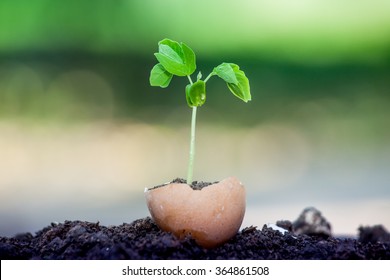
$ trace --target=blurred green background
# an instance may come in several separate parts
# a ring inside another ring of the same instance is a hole
[[[348,0],[204,1],[153,0],[143,1],[120,0],[116,1],[52,1],[48,0],[20,1],[2,0],[0,4],[0,235],[12,235],[17,232],[37,230],[53,221],[72,219],[100,221],[104,224],[120,224],[148,215],[143,196],[143,189],[186,175],[186,170],[191,110],[187,107],[184,94],[186,79],[175,77],[168,89],[152,88],[149,84],[149,73],[156,61],[153,55],[157,50],[157,42],[165,37],[184,42],[197,53],[197,64],[204,77],[220,62],[234,62],[244,70],[251,83],[252,101],[245,105],[229,93],[223,82],[215,78],[209,80],[207,103],[198,110],[197,151],[194,176],[196,180],[213,181],[236,175],[247,186],[248,204],[244,225],[261,225],[281,219],[295,219],[305,206],[317,206],[332,224],[335,233],[356,234],[357,226],[381,223],[390,228],[390,2],[385,0],[359,1]]]

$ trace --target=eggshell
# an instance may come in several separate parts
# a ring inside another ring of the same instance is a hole
[[[229,177],[217,183],[210,185],[199,190],[194,190],[188,184],[172,183],[161,187],[145,190],[145,195],[148,208],[152,217],[158,226],[164,231],[171,232],[181,238],[189,235],[201,246],[207,248],[215,247],[222,244],[234,236],[240,228],[245,212],[246,203],[245,194],[245,188],[237,178],[233,177]]]

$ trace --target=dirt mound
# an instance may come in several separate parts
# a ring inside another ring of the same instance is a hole
[[[276,226],[264,226],[260,229],[254,226],[242,229],[236,236],[222,246],[212,249],[205,249],[197,245],[190,237],[180,240],[171,234],[160,230],[150,218],[139,219],[129,224],[123,224],[119,226],[102,226],[97,223],[78,221],[67,221],[57,224],[52,224],[33,235],[31,233],[19,234],[12,238],[0,237],[0,259],[7,259],[120,259],[282,259],[286,260],[301,259],[390,259],[390,234],[380,225],[372,227],[359,227],[359,238],[343,238],[330,236],[327,231],[316,232],[313,227],[301,222],[302,216],[294,223],[286,221],[277,224],[290,225],[290,230],[284,230]],[[321,219],[312,222],[320,221],[319,227],[328,229],[328,223]],[[300,230],[297,235],[297,225],[301,225],[306,231]]]

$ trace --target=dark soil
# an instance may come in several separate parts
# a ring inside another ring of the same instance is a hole
[[[190,187],[195,190],[199,190],[203,189],[203,188],[213,184],[218,183],[218,181],[214,182],[213,182],[194,181],[190,184],[189,185]],[[168,184],[173,183],[178,183],[185,184],[187,183],[185,179],[179,178],[177,178],[171,181],[171,182],[153,187],[150,189],[153,189],[165,186]]]
[[[330,224],[320,216],[310,215],[311,221],[304,215],[306,211],[318,211],[313,208],[305,210],[295,222],[283,221],[278,222],[279,226],[289,229],[289,232],[282,233],[265,225],[260,229],[253,226],[243,229],[231,240],[219,247],[212,249],[204,249],[199,246],[190,238],[180,240],[171,234],[160,230],[150,218],[139,219],[131,223],[118,226],[102,226],[96,223],[77,221],[68,221],[58,224],[52,224],[33,235],[31,233],[19,234],[12,238],[0,237],[0,259],[146,259],[283,259],[287,260],[302,259],[390,259],[390,235],[381,225],[370,227],[359,227],[359,238],[343,238],[330,236]]]

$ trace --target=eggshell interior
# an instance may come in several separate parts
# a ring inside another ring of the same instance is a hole
[[[189,235],[200,245],[206,248],[215,247],[225,242],[234,236],[240,228],[245,212],[246,203],[244,186],[234,177],[229,177],[215,184],[210,185],[200,190],[194,190],[187,184],[174,183],[166,185],[162,187],[146,190],[145,195],[150,214],[158,226],[164,231],[171,232],[180,238]]]

